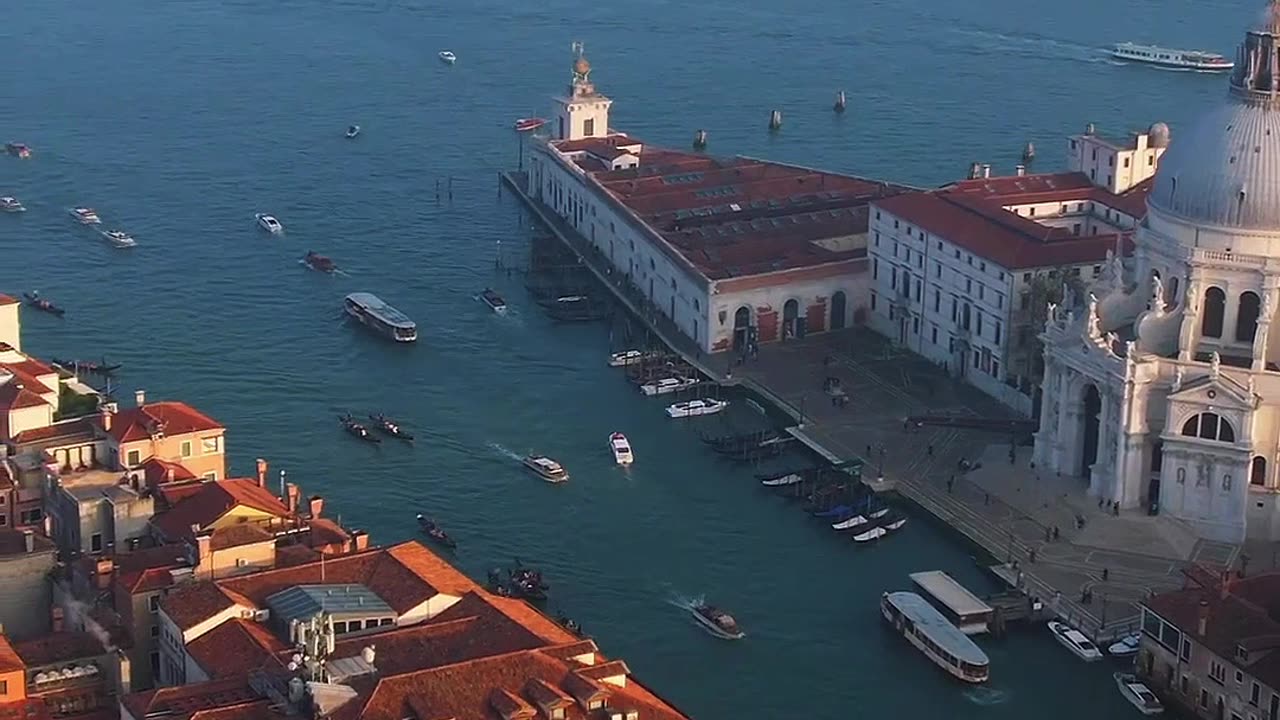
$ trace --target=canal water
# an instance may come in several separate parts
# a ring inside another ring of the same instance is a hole
[[[1066,135],[1092,121],[1116,133],[1163,119],[1178,133],[1193,112],[1224,93],[1222,78],[1111,63],[1102,46],[1122,39],[1230,51],[1253,4],[1210,0],[952,3],[720,0],[447,4],[385,0],[119,0],[109,3],[44,0],[9,4],[0,32],[0,134],[35,147],[33,160],[0,159],[0,193],[21,197],[30,212],[0,219],[0,290],[36,290],[70,309],[65,319],[24,315],[26,349],[42,356],[102,357],[125,363],[121,394],[143,387],[151,398],[187,398],[227,424],[233,469],[247,475],[260,455],[383,543],[415,536],[414,512],[434,515],[461,541],[455,562],[475,576],[514,557],[542,566],[553,585],[552,607],[570,614],[654,688],[697,718],[897,717],[1076,718],[1125,713],[1104,664],[1084,667],[1037,630],[983,643],[993,659],[993,681],[980,691],[956,687],[881,626],[875,605],[882,589],[905,588],[909,571],[941,568],[976,586],[984,580],[963,547],[921,518],[878,548],[854,548],[705,449],[690,422],[674,423],[606,366],[608,326],[552,324],[530,300],[519,276],[494,273],[496,253],[520,265],[532,234],[514,200],[498,191],[497,171],[517,161],[513,118],[548,112],[547,96],[567,83],[571,40],[584,41],[600,88],[615,98],[614,125],[650,141],[685,148],[698,128],[709,130],[712,152],[750,154],[930,186],[956,178],[974,160],[1008,173],[1028,139],[1040,149],[1037,168],[1059,168]],[[340,299],[355,290],[374,291],[418,320],[423,338],[415,347],[391,347],[341,322]],[[336,415],[387,412],[419,435],[416,447],[357,445],[339,431]],[[693,628],[680,606],[702,595],[733,611],[750,635],[740,643],[719,642]],[[114,252],[65,216],[71,205],[90,205],[141,243],[133,252]],[[563,460],[574,476],[566,486],[546,486],[521,471],[516,458],[533,449]],[[639,459],[629,472],[611,466],[606,439],[612,429],[629,434]],[[334,278],[307,272],[296,261],[309,249],[333,256],[346,272]],[[510,300],[511,316],[494,317],[473,296],[490,284]],[[274,213],[288,230],[270,238],[253,226],[254,212]],[[849,92],[850,113],[835,118],[829,106],[840,88]],[[774,107],[785,114],[782,132],[770,137],[764,123]],[[436,60],[443,48],[459,55],[453,68]],[[341,137],[351,122],[365,129],[354,142]]]

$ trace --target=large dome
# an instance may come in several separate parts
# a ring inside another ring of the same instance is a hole
[[[1231,76],[1229,93],[1224,103],[1196,120],[1189,129],[1179,131],[1162,159],[1148,201],[1151,207],[1194,223],[1245,230],[1280,232],[1280,93],[1280,29],[1274,21],[1280,1],[1274,0],[1248,33],[1236,59],[1236,66]]]

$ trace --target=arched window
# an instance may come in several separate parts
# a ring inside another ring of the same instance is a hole
[[[1237,341],[1252,343],[1256,334],[1260,308],[1260,299],[1258,295],[1250,291],[1246,291],[1239,296],[1237,319],[1235,335]]]
[[[1234,430],[1228,421],[1214,413],[1206,412],[1191,417],[1185,422],[1181,434],[1185,436],[1230,443],[1235,442],[1235,435]]]
[[[1264,457],[1260,456],[1255,456],[1252,461],[1250,472],[1250,485],[1262,486],[1266,484],[1266,461]]]
[[[1224,323],[1225,301],[1225,293],[1218,287],[1209,287],[1205,294],[1201,332],[1204,337],[1218,338],[1222,337]]]

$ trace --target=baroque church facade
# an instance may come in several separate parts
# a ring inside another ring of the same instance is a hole
[[[1280,0],[1272,0],[1240,45],[1225,100],[1177,135],[1162,158],[1147,200],[1148,212],[1136,232],[1134,258],[1128,269],[1114,256],[1081,312],[1051,307],[1043,334],[1045,369],[1035,460],[1039,469],[1087,478],[1091,495],[1129,510],[1151,510],[1186,523],[1203,538],[1222,541],[1280,540],[1280,328],[1271,334],[1280,302]]]

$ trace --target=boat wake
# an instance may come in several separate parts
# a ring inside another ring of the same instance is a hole
[[[968,701],[976,705],[983,706],[992,706],[1007,703],[1011,696],[1011,693],[998,689],[984,686],[967,688],[963,694]]]
[[[489,448],[499,455],[512,460],[519,462],[523,460],[523,456],[498,443],[491,442],[487,444]]]
[[[693,597],[678,594],[674,594],[666,600],[668,604],[683,610],[691,610],[696,606],[705,602],[705,596],[701,595]]]

